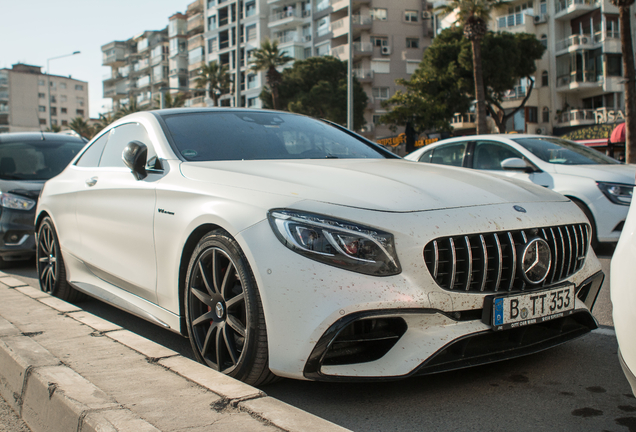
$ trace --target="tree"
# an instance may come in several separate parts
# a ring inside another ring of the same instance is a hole
[[[329,120],[342,125],[347,125],[347,63],[333,57],[312,57],[305,60],[297,60],[293,66],[283,71],[278,85],[279,99],[279,108],[293,112]],[[365,124],[364,113],[367,104],[368,98],[359,82],[354,77],[354,129],[358,130]],[[273,104],[272,92],[262,91],[261,96],[265,108],[271,108]]]
[[[140,107],[139,107],[134,96],[130,96],[128,104],[123,104],[114,115],[114,120],[117,120],[125,116],[137,112],[144,110]]]
[[[99,113],[99,118],[93,127],[94,132],[93,136],[100,132],[100,131],[104,129],[116,120],[115,115],[117,114],[113,113],[109,113],[103,114]]]
[[[269,91],[271,95],[272,105],[272,109],[279,109],[278,98],[278,89],[281,79],[281,73],[277,71],[277,67],[282,66],[294,59],[279,50],[277,40],[272,41],[265,39],[261,44],[261,48],[252,51],[253,59],[251,63],[251,70],[255,72],[265,71],[267,83],[269,87]]]
[[[74,131],[81,136],[87,139],[91,139],[95,132],[93,128],[83,117],[79,116],[71,120],[69,124],[69,128]]]
[[[163,107],[161,105],[161,96],[157,96],[154,101],[156,105],[160,108],[175,108],[183,107],[185,103],[185,96],[182,92],[177,94],[173,97],[170,93],[165,93],[163,97]]]
[[[218,100],[220,95],[229,91],[230,85],[230,77],[228,73],[228,67],[225,65],[221,66],[216,61],[212,61],[201,67],[198,77],[195,80],[195,88],[206,89],[210,98],[214,101],[214,106],[218,106]]]
[[[636,163],[636,77],[633,46],[631,35],[631,18],[630,9],[636,0],[610,0],[611,3],[619,8],[619,22],[622,50],[625,96],[625,139],[626,163]]]
[[[44,131],[49,132],[57,133],[61,131],[61,126],[57,125],[52,125],[51,127],[46,129],[46,130]]]
[[[442,11],[448,13],[457,12],[457,22],[463,26],[464,36],[471,42],[475,96],[476,104],[477,126],[477,134],[487,133],[485,95],[482,72],[481,41],[487,32],[487,23],[493,10],[509,2],[505,0],[451,0],[448,4],[439,8]]]
[[[410,81],[397,81],[406,88],[406,92],[398,92],[383,105],[392,109],[389,113],[381,118],[381,122],[404,125],[410,121],[417,130],[433,129],[450,132],[450,121],[454,113],[467,111],[474,93],[472,47],[469,41],[463,37],[463,29],[455,27],[443,30],[434,40],[432,45],[426,50],[419,67],[412,76]],[[483,66],[483,78],[486,107],[495,121],[501,133],[505,132],[507,120],[524,107],[532,91],[532,76],[536,71],[536,61],[543,55],[545,48],[533,35],[522,33],[499,33],[487,32],[482,41],[482,51],[488,60]],[[512,111],[506,113],[502,105],[505,93],[516,85],[521,78],[527,78],[531,83],[522,102]]]

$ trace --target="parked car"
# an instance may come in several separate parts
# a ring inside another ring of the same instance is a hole
[[[636,207],[631,205],[622,234],[613,255],[611,263],[611,296],[614,327],[619,346],[618,358],[626,377],[630,384],[634,395],[636,396],[636,341],[634,337],[634,332],[636,328],[636,268],[634,264],[636,260]]]
[[[537,135],[505,134],[494,134],[462,137],[446,139],[420,149],[404,157],[409,160],[479,169],[534,183],[565,195],[578,205],[588,218],[592,227],[593,242],[617,242],[623,227],[631,201],[636,167],[623,164],[597,151],[571,141],[553,137]]]
[[[100,133],[63,173],[46,183],[37,209],[38,271],[41,289],[65,299],[76,299],[79,293],[91,295],[189,338],[196,358],[212,368],[252,384],[265,384],[278,376],[311,380],[354,380],[395,378],[461,368],[533,353],[578,337],[598,326],[590,312],[603,278],[599,261],[589,247],[590,232],[586,218],[570,200],[549,190],[468,170],[406,162],[381,147],[338,126],[303,116],[267,110],[180,109],[140,112],[122,118]]]
[[[60,173],[80,151],[86,143],[83,139],[51,133],[2,133],[0,137],[0,268],[5,268],[15,261],[31,259],[35,256],[35,235],[34,231],[35,209],[40,191],[45,181]]]

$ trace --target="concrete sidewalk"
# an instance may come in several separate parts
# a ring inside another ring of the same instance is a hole
[[[24,420],[33,432],[48,431],[189,431],[263,431],[316,432],[347,431],[341,427],[270,397],[260,390],[230,378],[182,356],[177,353],[27,285],[18,279],[0,272],[0,394]]]

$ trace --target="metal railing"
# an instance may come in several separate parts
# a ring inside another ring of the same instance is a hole
[[[353,69],[353,74],[358,80],[373,79],[374,75],[374,71],[369,69]]]
[[[556,51],[567,49],[572,46],[577,46],[582,45],[593,44],[594,42],[590,34],[578,34],[576,35],[572,35],[565,39],[561,40],[556,43]]]
[[[555,4],[555,9],[557,14],[562,11],[566,10],[572,6],[581,5],[594,5],[598,3],[598,0],[557,0]]]
[[[476,114],[472,113],[465,113],[463,114],[455,114],[451,120],[451,124],[466,123],[475,123],[476,121]]]
[[[558,119],[559,123],[565,123],[587,121],[595,121],[595,110],[589,109],[579,109],[575,110],[572,110],[561,113]]]
[[[603,84],[603,75],[598,75],[594,72],[586,72],[578,71],[566,75],[562,75],[557,77],[557,87],[569,86],[574,83],[594,83]]]

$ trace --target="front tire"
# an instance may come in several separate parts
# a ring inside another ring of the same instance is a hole
[[[75,302],[85,299],[85,295],[74,289],[67,282],[64,262],[62,256],[58,238],[52,220],[47,216],[39,226],[37,238],[36,257],[38,277],[41,290],[66,301]]]
[[[185,309],[188,334],[196,359],[211,368],[252,385],[267,384],[276,378],[268,369],[268,351],[265,321],[260,297],[256,283],[248,263],[237,242],[224,230],[214,230],[206,235],[200,240],[191,257],[187,273],[185,295]]]

